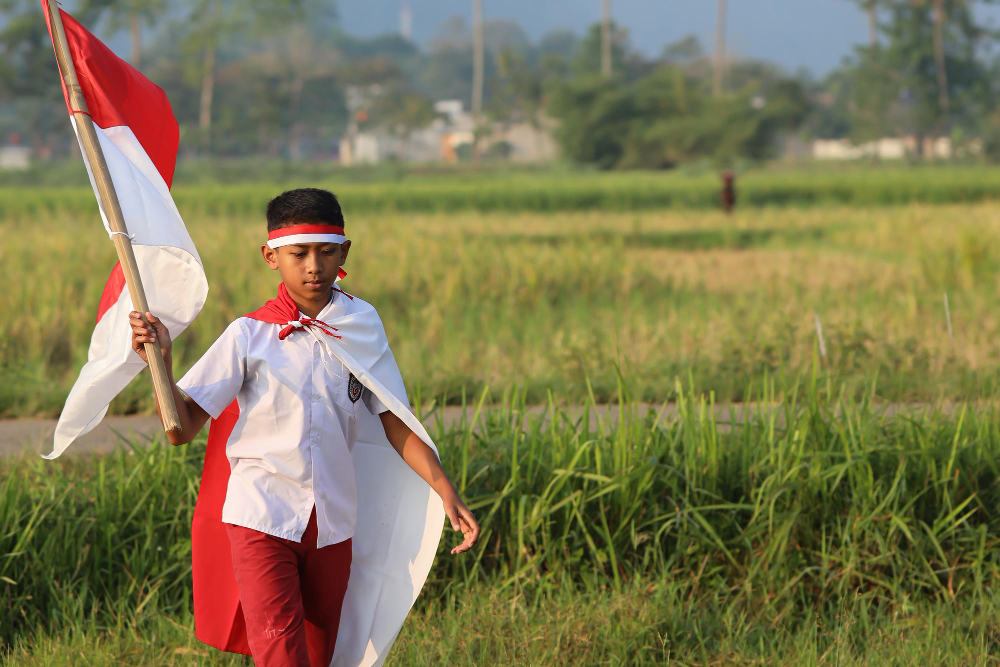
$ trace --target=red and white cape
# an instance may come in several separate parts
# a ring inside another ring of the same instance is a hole
[[[440,497],[401,458],[387,440],[379,418],[361,410],[359,435],[352,452],[358,500],[358,512],[350,579],[344,603],[333,665],[381,665],[426,579],[440,540],[445,514]],[[236,400],[211,424],[202,479],[192,527],[192,554],[196,635],[199,639],[221,650],[250,654],[231,556],[229,541],[221,516],[231,470],[225,448],[240,411]],[[377,312],[370,304],[353,295],[352,313],[324,323],[336,328],[339,339],[311,329],[296,329],[290,336],[317,335],[331,355],[343,363],[356,378],[436,452],[432,439],[410,409],[404,385]],[[298,309],[281,284],[278,297],[246,316],[274,324],[276,345],[279,332],[298,317]]]

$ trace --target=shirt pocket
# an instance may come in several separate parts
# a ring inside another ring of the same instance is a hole
[[[335,377],[333,390],[334,400],[339,407],[348,413],[348,415],[356,417],[361,405],[361,395],[363,387],[359,381],[355,379],[345,366],[342,373],[342,377]]]

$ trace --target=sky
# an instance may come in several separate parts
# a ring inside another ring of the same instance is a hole
[[[837,66],[855,45],[868,40],[867,18],[851,0],[728,0],[727,43],[730,56],[759,58],[777,62],[791,72],[804,68],[816,76],[822,76]],[[708,52],[713,48],[717,0],[611,0],[612,19],[628,30],[633,47],[651,56],[659,54],[664,45],[690,34],[696,35]],[[533,40],[554,29],[565,28],[581,34],[601,17],[601,0],[483,0],[485,18],[511,18],[516,20]],[[398,31],[401,0],[353,0],[339,2],[341,24],[349,32],[362,36]],[[412,38],[423,45],[449,16],[462,14],[471,25],[472,0],[409,0],[412,14]],[[981,10],[993,25],[1000,25],[1000,8]]]

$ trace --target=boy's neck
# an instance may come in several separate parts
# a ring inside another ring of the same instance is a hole
[[[289,295],[301,313],[310,318],[315,319],[319,314],[330,302],[333,292],[332,287],[325,291],[325,295],[319,295],[314,298],[308,298],[287,288]]]

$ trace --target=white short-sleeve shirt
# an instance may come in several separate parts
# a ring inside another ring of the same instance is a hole
[[[242,317],[233,322],[177,385],[215,420],[235,398],[241,412],[225,447],[231,470],[221,521],[299,542],[315,504],[318,530],[317,549],[354,536],[357,508],[354,470],[351,454],[358,432],[358,415],[362,402],[373,415],[388,410],[366,387],[352,402],[349,387],[350,373],[338,359],[320,349],[323,344],[305,332],[295,332],[279,341],[277,333],[284,326]],[[334,290],[332,300],[316,319],[328,321],[350,314],[353,300]]]

